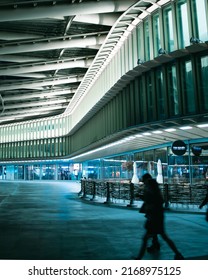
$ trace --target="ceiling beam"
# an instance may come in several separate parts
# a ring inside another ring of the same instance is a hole
[[[40,118],[41,116],[45,116],[50,114],[54,111],[48,111],[46,110],[42,112],[38,111],[38,112],[33,110],[33,112],[19,114],[16,116],[12,116],[14,115],[10,116],[12,117],[6,116],[2,118],[0,115],[0,123],[4,123],[8,122],[12,123],[14,121],[18,121],[16,120],[23,121],[25,119],[29,118],[27,117],[33,118],[35,117]],[[57,108],[57,110],[60,110],[60,108]]]
[[[0,53],[0,55],[13,54],[28,52],[45,51],[60,49],[75,48],[91,48],[91,46],[93,46],[102,45],[106,37],[106,35],[97,36],[93,35],[95,36],[90,36],[83,38],[73,38],[75,39],[67,38],[68,39],[61,38],[60,40],[56,39],[48,39],[48,41],[44,40],[43,42],[41,41],[32,42],[30,43],[22,41],[23,42],[18,42],[18,44],[1,44]]]
[[[0,31],[0,36],[1,40],[10,41],[14,40],[18,40],[35,39],[40,39],[44,37],[38,35],[32,34],[21,33],[13,32],[8,32]]]
[[[15,74],[11,76],[18,77],[30,78],[37,79],[43,79],[47,78],[45,79],[52,77],[52,75],[40,73],[24,73],[20,74]]]
[[[66,4],[58,3],[50,7],[48,6],[39,6],[31,7],[33,6],[18,7],[18,5],[16,9],[12,8],[0,8],[0,22],[12,21],[27,20],[39,19],[44,18],[59,18],[65,16],[73,16],[78,14],[80,15],[87,14],[110,13],[121,12],[125,11],[133,4],[137,2],[136,0],[130,0],[126,1],[120,0],[115,1],[112,0],[110,1],[84,2],[80,4],[78,3],[70,4]]]
[[[70,89],[66,90],[65,88],[65,90],[47,91],[41,91],[33,93],[34,92],[28,92],[27,94],[23,94],[21,93],[15,92],[15,95],[7,95],[7,94],[2,97],[4,102],[19,101],[20,99],[23,100],[30,100],[36,98],[42,98],[46,97],[47,98],[51,98],[58,97],[64,95],[70,95],[70,96],[74,94],[75,93],[75,89]]]
[[[70,77],[62,79],[57,79],[37,81],[38,82],[28,81],[27,83],[23,81],[20,82],[15,84],[16,83],[5,84],[7,85],[1,85],[0,83],[0,91],[14,90],[19,89],[35,89],[48,86],[55,86],[63,84],[69,84],[74,83],[81,82],[81,81],[83,77],[82,76],[80,77]]]
[[[0,76],[4,76],[8,75],[8,76],[25,73],[31,73],[48,71],[55,70],[67,69],[74,68],[89,68],[93,60],[94,59],[88,59],[84,60],[71,61],[67,62],[49,63],[38,65],[31,66],[33,65],[31,65],[27,66],[3,68],[0,69]]]
[[[45,58],[31,56],[19,55],[10,54],[6,55],[0,55],[0,61],[5,62],[21,63],[36,62],[47,61]]]
[[[51,111],[58,110],[66,108],[67,105],[61,104],[57,104],[59,105],[50,106],[46,106],[38,107],[24,109],[12,110],[6,111],[2,114],[0,119],[2,119],[4,115],[5,117],[14,115],[17,116],[20,114],[30,113],[28,116],[32,113],[34,113],[34,108],[35,108],[35,114],[35,115],[39,115],[39,112],[43,112],[46,111],[50,112]]]
[[[4,108],[5,112],[7,110],[15,109],[15,111],[20,109],[19,108],[24,108],[40,107],[50,106],[56,104],[62,104],[68,102],[69,102],[70,99],[61,97],[60,99],[58,98],[56,98],[52,100],[41,99],[38,101],[22,102],[21,104],[21,102],[13,104],[5,105]]]
[[[73,20],[73,21],[78,22],[85,23],[89,24],[89,23],[93,24],[109,26],[113,26],[113,25],[116,21],[120,15],[120,13],[115,13],[111,14],[80,14],[75,16]]]

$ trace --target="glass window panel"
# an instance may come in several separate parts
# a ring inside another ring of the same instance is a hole
[[[34,165],[33,168],[33,179],[36,180],[40,180],[40,165]]]
[[[149,22],[146,20],[144,23],[144,35],[145,39],[144,37],[145,47],[145,59],[146,61],[150,60],[150,33],[149,26]]]
[[[21,131],[20,124],[18,124],[17,127],[17,140],[20,141],[20,137]]]
[[[61,135],[65,135],[65,130],[66,126],[65,128],[66,124],[66,116],[65,116],[61,118],[60,119],[60,133]]]
[[[137,28],[137,55],[138,55],[137,59],[139,59],[144,60],[143,47],[144,49],[143,43],[142,28],[142,24],[140,24]]]
[[[61,155],[65,156],[66,154],[66,141],[64,136],[63,139],[63,146],[62,150],[63,154]]]
[[[153,93],[152,82],[151,78],[151,74],[149,73],[147,73],[146,78],[146,85],[147,101],[147,115],[148,121],[154,120],[153,119],[154,114],[153,116],[155,105],[154,107]]]
[[[19,154],[20,151],[20,143],[18,142],[16,146],[17,148],[17,152],[16,155],[18,159],[19,157],[20,152]]]
[[[48,122],[46,119],[44,122],[44,138],[47,138],[48,136]]]
[[[177,84],[176,67],[175,65],[171,65],[167,67],[167,84],[168,88],[169,108],[169,112],[170,116],[175,116],[179,114],[179,97]]]
[[[45,180],[54,180],[55,178],[55,169],[56,171],[55,165],[43,165],[42,168],[42,178],[40,179]]]
[[[153,36],[154,52],[154,57],[157,57],[158,55],[158,51],[161,47],[161,42],[160,25],[159,14],[157,14],[153,16]]]
[[[165,42],[165,49],[169,52],[173,51],[174,49],[174,38],[173,23],[173,19],[171,6],[170,6],[165,9],[164,10],[164,20]]]
[[[125,67],[126,69],[125,64],[125,53],[124,48],[125,47],[121,48],[121,62],[122,76],[125,72]]]
[[[129,38],[127,42],[128,42],[128,47],[127,51],[129,63],[129,68],[128,70],[133,68],[134,61],[134,57],[133,53],[134,55],[133,46],[133,37],[132,33],[130,37],[129,35]]]
[[[135,29],[132,34],[132,42],[133,58],[133,67],[136,67],[137,65],[138,58],[138,54],[137,39],[137,29]],[[116,74],[116,71],[115,72]]]
[[[139,98],[139,102],[138,107],[139,105],[139,113],[140,121],[141,123],[145,121],[146,121],[146,113],[147,109],[146,111],[147,106],[146,101],[144,87],[144,79],[141,78],[141,76],[138,80],[138,87],[139,91],[138,92]]]
[[[45,158],[47,155],[47,149],[48,151],[47,143],[47,139],[44,139],[44,150],[43,154]]]
[[[54,139],[55,138],[51,139],[51,156],[54,156],[55,154],[55,148]]]
[[[44,149],[44,144],[42,138],[40,141],[40,157],[43,157]]]
[[[59,156],[62,156],[63,154],[63,147],[62,138],[60,138],[62,137],[58,138],[59,142]]]
[[[156,86],[157,102],[158,106],[157,107],[158,118],[160,119],[164,119],[165,117],[165,98],[164,83],[162,69],[157,69],[156,74]]]
[[[204,110],[208,111],[208,85],[207,81],[208,73],[208,56],[206,56],[201,58],[201,78],[199,83],[200,85],[201,90],[202,102],[203,110]]]
[[[182,76],[183,87],[185,107],[185,112],[188,113],[194,113],[196,109],[196,104],[194,88],[193,76],[192,67],[191,61],[187,61],[182,65],[183,69],[183,78]]]
[[[4,130],[5,136],[5,141],[8,142],[8,135],[7,130],[8,132],[8,127],[5,127],[5,132]]]
[[[29,141],[27,141],[27,145],[26,156],[27,158],[30,157],[30,145]],[[15,155],[14,156],[15,158]]]
[[[34,157],[34,149],[33,142],[31,139],[30,144],[30,157]]]
[[[55,156],[58,156],[59,146],[58,138],[56,138],[55,141]]]
[[[9,146],[10,151],[9,152],[9,158],[14,158],[14,150],[13,146],[14,148],[14,143],[10,143]]]
[[[36,123],[37,137],[37,139],[40,138],[40,126],[39,122],[37,123]]]
[[[25,140],[23,143],[23,156],[25,159],[26,155],[26,144],[27,144]]]
[[[33,123],[33,122],[30,123],[25,125],[28,127],[28,137],[27,135],[28,139],[32,140],[30,139],[34,139],[33,135],[34,136],[33,126],[34,128]]]
[[[207,13],[208,15],[207,6],[208,5],[207,0],[192,0],[192,4],[193,10],[192,8],[193,14],[194,23],[195,31],[195,35],[202,41],[207,41],[208,39],[208,20]]]
[[[190,43],[190,39],[189,28],[188,19],[187,4],[187,0],[180,0],[176,3],[177,21],[177,26],[178,42],[179,48],[184,48],[184,47],[189,45]]]
[[[37,149],[36,147],[37,151],[36,152],[38,158],[40,155],[40,140],[37,140]]]
[[[44,124],[42,120],[40,123],[41,139],[42,138],[44,138]]]
[[[52,119],[51,124],[51,137],[54,137],[55,133],[54,132],[54,119]]]
[[[0,159],[2,159],[2,153],[3,155],[2,151],[3,153],[3,149],[2,146],[4,145],[0,144]],[[1,176],[1,171],[0,174]]]

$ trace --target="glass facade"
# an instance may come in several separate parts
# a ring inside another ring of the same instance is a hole
[[[176,0],[174,1],[168,1],[159,9],[153,10],[153,12],[144,13],[144,15],[135,28],[130,34],[122,46],[112,58],[110,63],[94,85],[89,91],[87,104],[84,100],[79,105],[80,110],[75,112],[73,116],[69,115],[62,115],[52,118],[30,121],[22,123],[16,123],[12,125],[4,125],[0,126],[0,143],[6,143],[45,139],[52,139],[66,136],[70,131],[81,119],[84,115],[86,111],[86,106],[91,106],[101,99],[118,80],[118,79],[137,66],[138,58],[146,62],[158,57],[158,50],[162,47],[169,53],[182,49],[190,45],[190,38],[193,37],[199,38],[203,42],[208,40],[208,19],[207,15],[208,5],[207,0]],[[175,101],[175,109],[170,112],[170,116],[174,114],[179,114],[178,110],[180,109],[177,104],[178,100],[183,101],[176,95],[184,90],[178,88],[179,83],[175,85],[176,83],[172,81],[171,96]],[[191,73],[193,66],[195,70],[194,60],[190,63],[185,63],[184,68],[182,72],[186,79],[188,79],[189,73],[192,80]],[[185,91],[184,107],[187,106],[187,97],[194,95],[187,83],[182,86],[184,86]],[[54,156],[61,156],[64,152],[60,146],[59,149],[54,150]],[[206,69],[206,55],[201,61],[202,68]],[[203,90],[203,97],[206,102],[206,84]],[[187,113],[193,112],[194,108],[186,108]],[[23,145],[23,149],[27,155],[30,153]],[[180,71],[174,71],[172,74],[180,75]],[[150,95],[147,101],[151,104]],[[207,108],[207,103],[203,103],[205,108]],[[37,154],[43,152],[37,150]],[[207,73],[202,73],[203,77]],[[170,90],[171,86],[167,85]],[[176,61],[180,64],[180,60]],[[151,71],[155,71],[152,67]]]
[[[150,149],[146,151],[138,152],[131,152],[131,153],[97,160],[87,161],[83,163],[83,171],[84,177],[92,179],[115,180],[119,181],[122,180],[131,180],[133,175],[133,162],[136,162],[137,171],[137,175],[139,179],[147,172],[151,174],[155,178],[157,178],[158,172],[158,161],[160,160],[162,164],[162,171],[163,183],[176,184],[204,184],[208,179],[208,142],[195,142],[197,143],[187,144],[187,150],[185,154],[181,156],[178,156],[173,153],[171,146],[162,146],[156,149]]]
[[[176,1],[169,1],[159,9],[149,12],[139,20],[137,25],[120,48],[89,91],[87,96],[88,102],[83,98],[79,105],[79,112],[75,111],[74,115],[63,115],[52,118],[0,126],[0,158],[1,162],[8,160],[44,160],[65,158],[95,143],[121,131],[152,122],[158,122],[168,119],[174,119],[181,116],[202,115],[208,112],[208,49],[204,46],[191,46],[190,37],[196,37],[204,42],[208,40],[208,19],[207,15],[208,5],[207,0],[178,0]],[[184,156],[180,159],[173,156],[168,148],[133,154],[141,173],[148,170],[154,175],[156,173],[158,157],[162,160],[165,177],[175,178],[176,173],[185,178],[185,171],[181,169],[183,165],[189,166],[186,171],[187,180],[195,180],[195,174],[200,177],[206,165],[207,150],[203,147],[200,165],[194,157]],[[35,180],[59,180],[80,177],[80,169],[74,168],[69,164],[32,164],[6,165],[2,163],[0,167],[0,179]],[[125,155],[106,160],[83,163],[82,174],[92,178],[127,178],[132,175],[125,162],[131,163],[133,159],[129,159]],[[75,127],[87,112],[86,107],[95,105],[102,99],[107,92],[111,95],[110,91],[122,78],[124,82],[113,94],[100,109],[96,110],[84,124],[70,134],[71,129]],[[169,58],[167,61],[157,53],[160,48],[164,48]],[[137,65],[140,58],[144,63]],[[176,164],[181,167],[174,168]]]
[[[0,165],[0,180],[80,180],[82,176],[85,172],[82,169],[82,164],[76,164],[71,162],[65,163],[63,160],[58,163],[49,163],[45,162],[37,163],[23,163],[15,164],[9,163],[11,164]],[[88,179],[91,177],[87,175]],[[93,170],[96,168],[93,166]],[[98,178],[98,175],[95,177]],[[99,176],[100,178],[100,173]]]

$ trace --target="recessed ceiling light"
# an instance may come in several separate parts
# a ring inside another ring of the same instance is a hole
[[[199,125],[196,126],[200,128],[208,127],[208,124],[201,124]]]
[[[182,130],[188,130],[193,128],[190,126],[184,126],[179,128]]]
[[[155,134],[159,134],[164,133],[162,131],[158,130],[151,132]]]
[[[173,132],[177,130],[173,128],[168,128],[170,129],[165,129],[166,132]]]
[[[148,132],[147,132],[143,133],[142,134],[146,136],[148,136],[152,134]]]

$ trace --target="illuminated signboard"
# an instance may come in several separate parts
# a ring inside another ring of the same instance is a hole
[[[176,140],[178,141],[174,141],[172,145],[172,152],[176,155],[181,156],[185,154],[187,149],[187,145],[181,140]]]
[[[201,152],[202,152],[202,148],[199,146],[192,146],[191,150],[192,148],[192,153],[196,156],[200,156]]]

